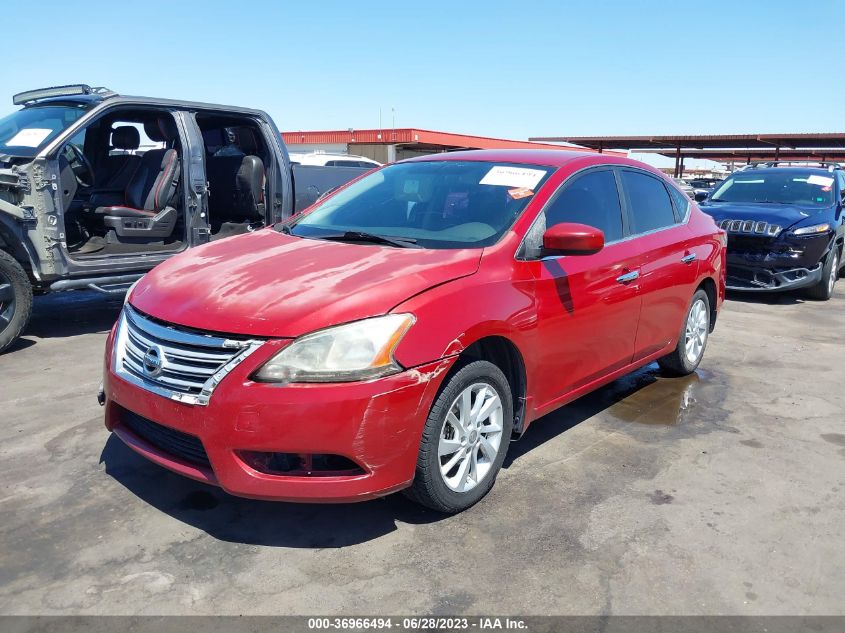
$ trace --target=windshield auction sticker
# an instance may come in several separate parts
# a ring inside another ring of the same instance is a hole
[[[26,128],[21,130],[13,137],[6,142],[6,147],[38,147],[53,130],[41,128]]]
[[[527,197],[531,196],[535,193],[530,189],[524,188],[508,189],[508,193],[514,200],[518,200]]]
[[[833,178],[816,175],[810,175],[807,179],[807,184],[819,185],[823,187],[829,187],[833,184],[834,180]]]
[[[534,190],[539,181],[547,174],[545,170],[504,166],[493,166],[482,179],[479,184],[505,186],[513,188],[523,188],[529,190]]]

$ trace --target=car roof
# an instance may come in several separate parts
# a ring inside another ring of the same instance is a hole
[[[614,165],[636,167],[668,180],[664,174],[655,167],[642,162],[624,157],[595,152],[545,149],[491,149],[489,150],[466,150],[434,154],[407,159],[399,162],[450,161],[469,161],[510,163],[558,168],[568,166],[574,170],[601,165]]]
[[[401,162],[410,162],[440,160],[447,161],[469,161],[506,162],[559,167],[577,160],[585,160],[589,162],[598,164],[602,163],[627,164],[639,166],[644,164],[625,158],[591,152],[545,149],[489,149],[485,150],[466,150],[421,156],[408,159]]]

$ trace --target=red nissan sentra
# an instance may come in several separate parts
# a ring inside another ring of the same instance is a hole
[[[492,487],[511,440],[539,417],[620,376],[655,360],[671,375],[689,374],[699,365],[725,292],[724,233],[661,172],[636,161],[599,154],[525,150],[456,152],[405,161],[371,172],[286,222],[252,234],[222,240],[178,255],[149,272],[133,289],[107,344],[105,382],[106,426],[134,450],[159,465],[240,496],[293,501],[358,501],[406,489],[417,502],[444,512],[459,512],[481,499]]]

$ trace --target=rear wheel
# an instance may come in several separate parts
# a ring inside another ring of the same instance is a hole
[[[807,289],[807,294],[810,298],[825,301],[831,298],[838,275],[840,264],[839,248],[834,247],[829,254],[825,263],[822,269],[822,278],[817,284]]]
[[[29,321],[31,314],[33,298],[32,286],[26,273],[19,263],[10,254],[0,250],[0,353],[6,349],[15,342]]]
[[[456,513],[472,506],[489,492],[501,467],[509,444],[513,422],[513,409],[512,396],[506,377],[498,367],[486,361],[474,361],[463,366],[448,379],[432,407],[423,430],[414,483],[406,493],[412,499],[425,506],[445,513]]]
[[[690,374],[698,367],[704,354],[710,329],[710,310],[709,297],[704,290],[699,289],[693,296],[677,346],[673,352],[658,360],[658,364],[665,373],[676,376],[682,376]]]

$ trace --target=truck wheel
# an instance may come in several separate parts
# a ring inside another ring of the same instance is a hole
[[[829,254],[822,270],[822,278],[817,284],[807,289],[807,294],[810,298],[823,301],[827,301],[831,298],[838,275],[840,259],[838,247],[834,247]]]
[[[2,352],[15,342],[28,323],[31,315],[33,299],[33,292],[27,274],[18,262],[10,254],[0,250],[0,352]]]
[[[674,376],[684,376],[693,373],[700,363],[703,357],[707,342],[710,329],[710,308],[708,294],[703,290],[699,289],[694,295],[687,313],[678,343],[674,351],[656,362],[666,374]]]
[[[425,506],[444,513],[455,513],[467,509],[486,495],[492,487],[508,448],[513,424],[512,395],[506,378],[498,367],[487,361],[474,361],[463,366],[449,378],[434,403],[424,426],[413,485],[405,493],[413,500]]]

